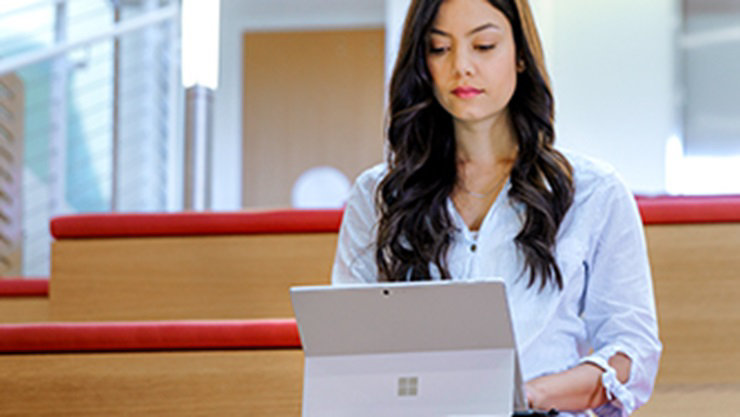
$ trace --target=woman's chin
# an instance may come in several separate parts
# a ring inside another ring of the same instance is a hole
[[[461,123],[477,123],[487,119],[486,115],[481,114],[476,112],[462,112],[464,113],[459,113],[453,116],[456,122]]]

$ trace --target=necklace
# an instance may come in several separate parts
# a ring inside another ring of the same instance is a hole
[[[503,175],[501,179],[497,181],[495,185],[493,186],[491,190],[484,193],[480,193],[472,191],[468,189],[463,184],[458,182],[458,187],[463,191],[473,197],[480,199],[484,199],[489,197],[500,188],[504,181],[508,178],[508,174]]]

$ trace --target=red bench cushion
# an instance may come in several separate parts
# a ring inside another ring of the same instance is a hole
[[[341,222],[342,210],[273,210],[269,211],[211,212],[143,213],[107,213],[64,216],[54,218],[51,222],[51,232],[53,237],[57,239],[77,238],[116,237],[144,237],[167,236],[207,235],[264,234],[297,233],[337,233]]]
[[[54,218],[51,223],[52,236],[57,239],[80,238],[147,237],[166,236],[260,234],[299,233],[337,233],[341,224],[342,210],[272,210],[267,211],[219,212],[134,213],[109,213],[74,215]],[[638,196],[637,200],[644,224],[716,223],[723,222],[740,222],[740,196],[664,196],[652,197]]]
[[[298,330],[294,319],[274,319],[269,320],[214,321],[124,322],[0,324],[0,352],[9,353],[52,352],[79,352],[193,350],[280,348],[301,348]]]
[[[637,197],[638,205],[644,225],[656,224],[725,223],[740,222],[740,196],[731,196],[681,196]]]
[[[49,284],[49,280],[46,278],[23,278],[19,279],[0,279],[0,297],[44,297],[48,296]]]

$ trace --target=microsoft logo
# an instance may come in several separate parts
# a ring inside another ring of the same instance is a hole
[[[411,396],[417,396],[418,392],[418,377],[400,377],[398,381],[398,396],[404,397]]]

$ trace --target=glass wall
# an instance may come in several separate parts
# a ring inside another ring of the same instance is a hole
[[[4,1],[0,9],[0,75],[14,74],[22,79],[25,98],[24,120],[22,189],[22,263],[8,272],[34,276],[49,275],[50,248],[49,219],[62,214],[113,211],[165,210],[171,207],[172,147],[176,144],[177,124],[180,111],[179,54],[179,2],[154,0],[112,2],[107,0],[68,0]]]

